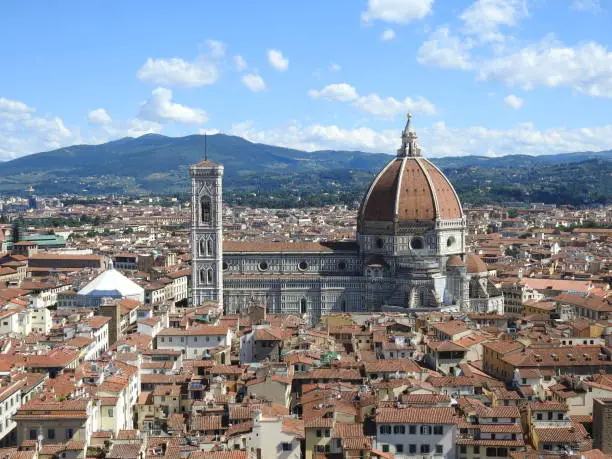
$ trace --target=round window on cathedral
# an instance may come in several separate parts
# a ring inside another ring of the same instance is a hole
[[[342,261],[341,260],[338,264],[338,269],[342,271],[344,271],[345,270],[347,266],[346,267],[346,262]]]
[[[227,262],[223,262],[222,265],[222,269],[223,271],[227,271],[229,268],[229,266]]]
[[[267,271],[269,267],[267,262],[263,261],[261,261],[258,266],[260,271]]]
[[[382,238],[378,238],[376,242],[376,247],[380,249],[383,248],[384,244],[384,240]]]
[[[447,239],[447,247],[452,247],[455,243],[456,241],[454,237],[452,236]]]
[[[416,238],[412,238],[410,242],[410,248],[413,250],[418,250],[423,248],[424,247],[424,243],[423,238],[419,237],[414,237]]]
[[[298,269],[301,271],[304,271],[308,269],[308,265],[306,261],[300,261],[298,265]]]

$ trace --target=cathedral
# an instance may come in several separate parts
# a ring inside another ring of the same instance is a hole
[[[433,164],[422,156],[409,116],[401,137],[401,145],[396,155],[374,178],[360,205],[355,241],[343,241],[282,243],[222,241],[222,190],[223,166],[205,160],[190,167],[192,186],[192,298],[194,306],[208,300],[219,301],[227,314],[245,310],[254,304],[265,305],[270,313],[306,315],[314,323],[324,314],[334,312],[392,311],[403,312],[417,312],[437,310],[503,314],[503,295],[489,280],[486,264],[475,255],[466,253],[466,219],[456,192],[446,176]]]

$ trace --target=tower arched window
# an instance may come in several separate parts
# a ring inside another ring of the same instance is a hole
[[[212,208],[211,198],[207,196],[202,196],[200,199],[200,208],[201,222],[209,225],[212,221],[211,206]]]
[[[201,284],[204,284],[206,281],[206,271],[203,269],[202,268],[199,272],[199,279]]]
[[[206,255],[206,252],[205,243],[204,239],[200,239],[199,244],[199,253],[202,257],[202,255]]]
[[[212,268],[209,268],[207,271],[207,283],[209,284],[213,283],[213,272]]]
[[[419,293],[419,302],[421,307],[425,305],[425,291],[423,290],[422,289]]]
[[[300,301],[300,313],[303,314],[307,313],[307,300],[304,298],[303,297]]]
[[[209,238],[206,242],[206,254],[210,256],[211,255],[213,254],[213,243],[212,238]]]

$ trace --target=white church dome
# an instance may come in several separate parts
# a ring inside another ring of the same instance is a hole
[[[114,269],[111,262],[108,269],[99,275],[80,290],[78,291],[78,295],[83,295],[97,297],[128,298],[144,302],[144,289],[118,271]]]

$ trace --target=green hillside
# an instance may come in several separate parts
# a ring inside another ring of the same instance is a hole
[[[0,194],[23,194],[31,184],[40,195],[75,194],[185,194],[188,189],[188,165],[202,160],[205,144],[204,136],[197,135],[175,138],[152,134],[136,138],[126,138],[99,145],[79,145],[30,155],[0,164]],[[238,137],[218,134],[207,137],[208,158],[225,166],[226,200],[239,203],[277,206],[316,205],[333,202],[351,203],[360,198],[373,176],[392,157],[388,154],[330,150],[310,152],[253,143]],[[478,203],[514,200],[576,204],[612,202],[612,151],[535,156],[517,155],[494,158],[476,156],[437,158],[432,159],[451,179],[464,201]]]

